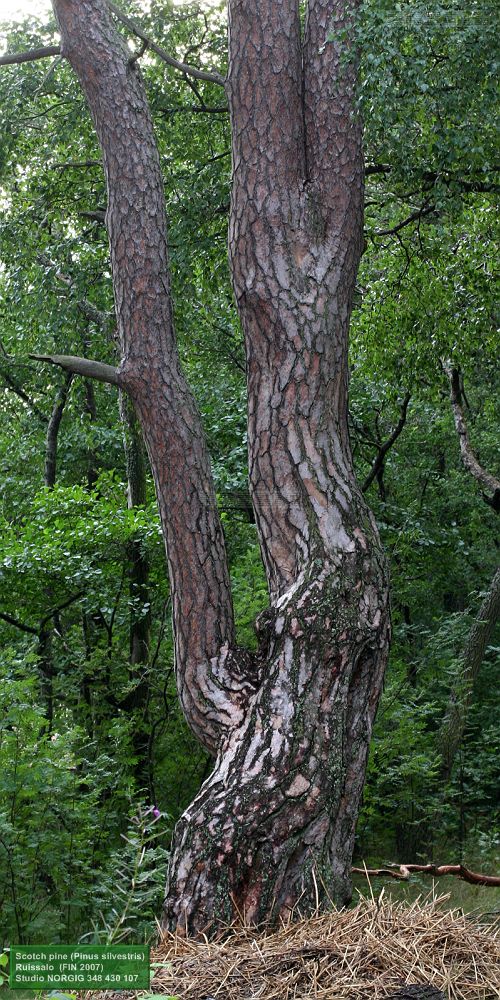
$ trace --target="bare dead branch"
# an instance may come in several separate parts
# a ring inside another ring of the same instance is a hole
[[[465,467],[481,485],[485,486],[491,495],[483,495],[485,500],[496,512],[500,512],[500,480],[484,469],[478,460],[471,446],[462,405],[463,395],[460,380],[460,370],[447,363],[443,363],[443,367],[448,377],[450,386],[450,396],[456,430],[458,435],[462,460]]]
[[[93,211],[85,211],[80,213],[81,217],[89,219],[97,222],[102,225],[105,225],[105,210],[95,210]]]
[[[57,46],[50,46],[42,47],[18,53],[7,53],[0,57],[0,65],[5,65],[18,64],[50,57],[56,56],[61,54],[61,48],[58,44]]]
[[[191,105],[189,106],[181,106],[166,108],[157,107],[153,109],[154,114],[168,115],[187,114],[210,114],[214,115],[219,114],[229,115],[229,108],[226,106],[201,106]]]
[[[123,24],[146,44],[150,50],[155,52],[164,62],[186,75],[201,80],[214,83],[224,88],[225,81],[221,74],[215,71],[206,71],[200,70],[195,67],[188,65],[174,58],[164,49],[158,45],[144,33],[140,27],[132,19],[127,16],[110,0],[108,0],[108,6],[110,10],[118,19]]]
[[[95,167],[102,167],[102,160],[96,159],[90,159],[83,161],[72,161],[60,162],[52,164],[51,168],[56,170],[77,169],[85,169]]]
[[[439,865],[429,864],[425,865],[413,864],[403,864],[399,865],[392,865],[387,868],[372,869],[352,867],[352,873],[365,875],[367,877],[389,877],[399,880],[408,881],[413,873],[427,874],[436,877],[451,875],[469,883],[468,884],[496,887],[500,886],[500,876],[489,876],[471,871],[462,865]]]
[[[44,355],[30,354],[29,357],[34,360],[56,365],[67,371],[106,383],[121,387],[121,381],[118,370],[111,365],[88,359],[74,356],[60,355]]]
[[[369,176],[383,174],[387,174],[391,172],[391,168],[389,164],[367,164],[365,167],[365,176]]]

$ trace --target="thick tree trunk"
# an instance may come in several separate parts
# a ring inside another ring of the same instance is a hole
[[[105,0],[52,0],[62,38],[62,52],[76,72],[91,111],[102,150],[108,193],[107,225],[109,237],[121,361],[117,382],[131,397],[140,422],[156,486],[171,581],[178,689],[183,709],[191,727],[205,747],[215,753],[222,737],[243,717],[246,698],[254,683],[244,675],[250,658],[234,651],[234,620],[223,534],[217,511],[209,457],[197,406],[181,370],[172,319],[167,250],[167,232],[162,176],[147,101],[137,62],[114,30]]]
[[[325,894],[342,904],[351,896],[350,865],[371,729],[381,687],[388,643],[387,582],[377,531],[354,477],[347,428],[347,333],[362,242],[362,159],[359,121],[352,119],[354,68],[340,69],[338,49],[328,40],[331,32],[349,26],[339,3],[310,3],[302,48],[297,4],[292,0],[249,4],[230,2],[230,70],[228,84],[233,134],[233,191],[229,244],[235,293],[245,335],[247,355],[250,484],[272,605],[260,622],[259,688],[241,725],[235,728],[219,753],[214,771],[178,825],[171,865],[167,919],[198,930],[216,914],[228,920],[238,912],[249,921],[260,921],[295,906],[314,907]]]
[[[234,180],[230,232],[230,250],[234,288],[245,334],[248,366],[250,486],[269,587],[270,607],[257,624],[261,647],[256,658],[235,647],[229,580],[206,448],[198,413],[179,366],[171,315],[161,174],[140,74],[113,32],[104,0],[54,0],[66,55],[78,75],[92,112],[103,151],[109,196],[107,216],[122,356],[118,383],[130,393],[142,425],[155,478],[166,542],[172,591],[179,693],[188,721],[206,747],[216,754],[215,769],[179,822],[174,835],[164,922],[196,932],[217,918],[230,919],[239,913],[251,922],[274,917],[297,904],[313,908],[325,894],[342,904],[350,898],[352,849],[372,725],[380,693],[389,640],[387,576],[376,527],[354,477],[347,428],[347,334],[362,240],[362,160],[360,126],[354,115],[355,64],[340,57],[350,25],[346,2],[310,0],[303,44],[297,0],[230,0],[230,68],[228,87],[232,118]]]

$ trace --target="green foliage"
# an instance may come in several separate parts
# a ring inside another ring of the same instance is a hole
[[[95,923],[93,936],[86,934],[85,940],[94,943],[116,944],[131,938],[135,941],[150,939],[164,897],[168,851],[164,845],[168,843],[168,819],[154,806],[144,807],[140,806],[130,815],[127,833],[122,835],[123,842],[110,854],[94,894],[94,911],[99,914],[99,924]]]
[[[475,178],[487,183],[493,181],[496,156],[495,122],[498,16],[497,8],[487,0],[476,0],[466,7],[457,0],[435,0],[431,3],[412,0],[408,3],[394,3],[389,0],[369,0],[363,4],[357,37],[362,54],[362,82],[360,100],[366,127],[366,140],[371,162],[390,164],[400,182],[410,185],[426,177],[435,186],[434,197],[445,199],[459,192],[461,180]]]
[[[50,922],[52,941],[75,937],[93,907],[93,869],[98,871],[109,849],[104,836],[119,825],[129,792],[129,778],[127,773],[128,743],[126,729],[117,721],[109,726],[106,753],[87,739],[86,734],[75,726],[68,732],[46,732],[45,719],[37,698],[37,688],[35,680],[19,677],[24,662],[13,654],[7,660],[2,686],[8,683],[9,703],[3,712],[0,727],[0,880],[2,887],[3,933],[15,933],[18,943],[43,941]]]

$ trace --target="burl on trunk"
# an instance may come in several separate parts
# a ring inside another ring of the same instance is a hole
[[[164,915],[165,925],[199,931],[216,919],[230,920],[238,914],[253,922],[275,917],[297,904],[313,908],[325,895],[342,904],[350,897],[352,849],[372,725],[380,693],[389,640],[387,572],[376,527],[355,480],[347,430],[348,328],[362,243],[363,193],[361,127],[355,112],[356,59],[350,41],[356,5],[342,0],[310,0],[303,30],[297,0],[231,0],[228,93],[232,120],[233,182],[229,246],[235,296],[245,335],[248,383],[248,434],[250,485],[271,603],[257,622],[259,649],[257,655],[236,647],[228,569],[205,441],[197,408],[180,368],[171,315],[162,179],[146,99],[137,66],[115,33],[104,0],[54,0],[66,55],[77,74],[90,106],[103,152],[109,195],[107,218],[122,358],[117,381],[130,394],[141,422],[156,484],[171,579],[179,695],[188,723],[215,758],[213,772],[175,828]]]

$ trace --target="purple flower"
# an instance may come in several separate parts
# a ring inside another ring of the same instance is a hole
[[[156,807],[158,806],[154,806],[153,809],[153,816],[156,820],[160,818],[161,814],[160,810]]]

